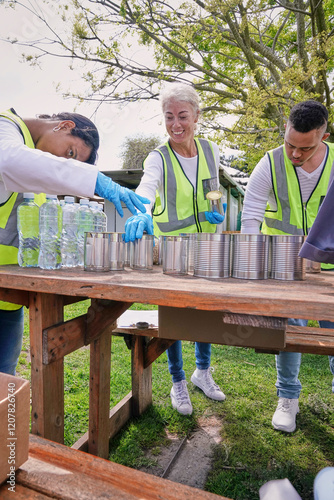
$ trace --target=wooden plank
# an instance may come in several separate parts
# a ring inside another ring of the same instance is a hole
[[[104,332],[99,338],[91,342],[90,347],[90,372],[89,405],[89,426],[88,449],[89,453],[105,458],[109,456],[109,419],[110,397],[110,370],[111,348],[111,336],[109,332]]]
[[[149,341],[145,350],[144,357],[144,368],[147,368],[151,364],[164,352],[175,342],[174,340],[162,339],[158,338],[154,338]]]
[[[85,345],[86,331],[86,322],[87,316],[86,314],[70,320],[50,327],[43,330],[43,363],[48,364],[60,359]]]
[[[67,464],[54,466],[51,462],[46,462],[42,460],[30,457],[28,461],[21,467],[17,475],[17,480],[22,485],[28,488],[32,487],[40,493],[47,495],[47,498],[56,498],[64,500],[88,500],[100,498],[114,498],[118,500],[131,500],[135,498],[121,491],[116,487],[105,482],[97,477],[93,479],[79,471],[68,471]]]
[[[152,402],[152,368],[151,364],[145,368],[144,363],[145,349],[149,339],[146,337],[135,336],[133,340],[132,347],[132,410],[134,416],[139,416],[145,411]]]
[[[288,320],[287,318],[276,317],[264,316],[253,315],[237,314],[233,314],[224,312],[222,316],[223,323],[243,326],[247,326],[263,328],[268,328],[272,329],[274,328],[284,330],[286,329]]]
[[[36,436],[30,436],[30,455],[31,457],[42,461],[65,469],[73,474],[79,473],[81,477],[88,476],[94,484],[97,479],[105,484],[106,488],[113,487],[119,495],[126,494],[126,498],[129,500],[133,498],[138,500],[143,498],[153,500],[187,500],[191,499],[202,500],[229,500],[224,497],[164,479],[102,459],[86,453],[72,449],[60,444],[49,442]],[[122,496],[113,495],[108,498],[122,499]],[[89,498],[96,498],[96,496],[92,496]],[[73,499],[78,500],[73,495]],[[48,477],[43,480],[46,482]],[[75,491],[71,494],[75,495]]]
[[[79,302],[84,301],[90,298],[88,297],[80,297],[68,296],[64,296],[63,298],[64,302],[64,306],[70,305]]]
[[[334,355],[334,329],[330,329],[306,327],[301,327],[289,325],[286,334],[286,346],[283,351],[293,352],[312,353],[322,355]]]
[[[109,414],[109,436],[111,440],[122,428],[125,424],[132,416],[132,404],[133,406],[132,397],[132,391],[130,391],[119,403],[112,408]]]
[[[113,330],[113,335],[122,335],[126,334],[142,336],[154,337],[158,337],[159,336],[159,332],[158,328],[154,327],[151,327],[147,329],[139,329],[135,327],[118,327]]]
[[[1,500],[13,500],[13,493],[15,496],[15,500],[48,500],[53,497],[49,495],[42,494],[42,493],[30,488],[30,487],[17,484],[16,483],[14,492],[8,490],[8,486],[6,483],[1,486],[0,484],[0,496]]]
[[[6,288],[0,288],[0,300],[7,302],[10,302],[16,304],[20,304],[27,307],[29,306],[29,292],[24,290],[14,290]],[[0,281],[0,286],[1,284],[1,279]]]
[[[291,318],[290,317],[313,319],[334,320],[334,295],[333,290],[334,272],[325,272],[317,274],[306,274],[306,281],[262,280],[246,280],[231,278],[211,280],[189,276],[175,278],[175,277],[163,274],[161,266],[154,266],[152,271],[145,273],[135,270],[106,273],[88,273],[82,270],[63,270],[51,271],[13,266],[0,266],[0,282],[2,288],[30,290],[74,296],[106,299],[124,302],[135,302],[162,305],[178,308],[188,308],[239,314],[245,314]]]
[[[115,326],[115,320],[132,304],[106,301],[107,305],[98,300],[93,300],[86,314],[43,330],[43,363],[48,364],[62,358],[66,355],[90,343],[94,339],[99,337],[106,328]]]
[[[132,304],[132,302],[118,302],[106,300],[101,300],[93,299],[87,313],[87,323],[85,344],[87,345],[94,339],[101,334],[102,331],[114,323],[120,315],[124,313]]]
[[[109,440],[113,438],[121,429],[125,424],[132,416],[132,392],[130,391],[121,401],[110,410],[109,415]],[[72,448],[81,451],[88,452],[88,437],[89,433],[87,431],[83,436],[72,445]]]
[[[64,436],[64,371],[63,358],[49,365],[43,364],[43,347],[42,330],[53,324],[63,321],[63,304],[62,297],[47,294],[35,293],[31,292],[29,308],[30,328],[31,379],[32,401],[32,408],[31,429],[33,433],[59,442],[63,442]]]

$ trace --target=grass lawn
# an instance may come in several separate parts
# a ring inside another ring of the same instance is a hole
[[[188,388],[194,409],[193,416],[182,416],[172,409],[169,395],[171,383],[165,352],[153,363],[153,405],[141,417],[131,420],[112,441],[110,447],[110,460],[135,468],[151,465],[144,453],[149,448],[157,455],[161,446],[168,444],[167,432],[183,436],[198,427],[198,419],[209,418],[214,415],[223,422],[221,431],[222,441],[216,446],[213,466],[206,485],[208,491],[228,497],[234,500],[258,500],[260,486],[271,479],[289,478],[303,500],[313,500],[313,480],[319,470],[327,466],[334,466],[334,396],[331,392],[331,375],[327,356],[303,355],[300,376],[303,388],[300,398],[300,412],[297,418],[297,430],[292,435],[274,431],[270,422],[277,403],[275,384],[276,377],[275,356],[267,354],[258,354],[252,349],[212,345],[212,364],[215,370],[214,377],[227,396],[226,402],[217,402],[210,400],[189,382]],[[83,348],[65,358],[65,444],[70,446],[88,429],[89,348]],[[111,359],[111,407],[120,401],[131,389],[130,352],[121,336],[112,338]],[[24,343],[16,375],[29,379],[30,375],[28,325],[26,320]],[[194,344],[190,342],[183,342],[184,367],[188,381],[195,367]],[[90,302],[86,301],[66,307],[66,319],[85,313]]]

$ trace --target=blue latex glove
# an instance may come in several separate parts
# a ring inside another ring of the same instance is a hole
[[[138,195],[130,189],[121,186],[113,181],[108,177],[100,172],[98,172],[95,189],[95,193],[99,196],[108,200],[114,203],[116,209],[122,218],[123,216],[123,210],[121,204],[122,201],[133,214],[137,214],[136,208],[142,212],[146,212],[145,204],[151,203],[148,199]]]
[[[227,209],[227,205],[228,204],[224,203],[222,204],[223,208],[224,215],[222,215],[218,212],[215,211],[211,212],[209,211],[205,212],[205,216],[207,221],[212,224],[219,224],[223,222],[225,217],[226,207]]]
[[[146,214],[138,214],[131,217],[126,221],[125,226],[125,232],[124,241],[127,242],[131,241],[133,242],[137,239],[141,239],[145,230],[148,234],[153,235],[153,222],[152,218],[149,214],[145,213]]]

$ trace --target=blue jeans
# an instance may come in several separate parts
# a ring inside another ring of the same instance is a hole
[[[298,399],[299,397],[302,386],[298,378],[301,361],[301,353],[287,352],[280,352],[276,357],[277,379],[276,383],[277,395],[280,397],[292,399]],[[289,319],[287,324],[298,326],[307,326],[308,320],[304,319]],[[334,328],[334,322],[321,320],[318,325],[322,328]],[[332,374],[334,375],[334,356],[329,356],[329,363]],[[334,379],[333,377],[332,385],[332,389],[334,393]]]
[[[0,371],[11,375],[15,375],[16,368],[22,347],[24,324],[24,309],[23,307],[18,310],[12,311],[0,310]]]
[[[182,348],[182,343],[179,339],[170,346],[167,351],[168,365],[169,371],[172,376],[173,383],[180,382],[181,380],[185,380],[185,373],[183,369]],[[195,351],[196,367],[201,370],[209,368],[210,364],[211,354],[211,344],[199,342],[195,342]]]

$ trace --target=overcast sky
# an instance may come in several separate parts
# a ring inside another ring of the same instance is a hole
[[[38,114],[45,113],[51,114],[63,111],[74,111],[90,117],[94,114],[95,104],[80,104],[74,99],[64,99],[56,87],[59,83],[66,89],[77,90],[81,84],[79,72],[71,71],[68,67],[68,60],[51,57],[44,57],[42,63],[42,69],[29,66],[27,62],[20,62],[20,55],[23,49],[0,41],[1,66],[0,91],[0,111],[13,107],[22,118],[32,117]],[[126,137],[133,136],[137,134],[146,135],[154,134],[164,138],[165,134],[159,103],[151,102],[145,103],[128,105],[121,110],[115,105],[104,105],[93,119],[99,130],[101,138],[98,166],[101,170],[112,170],[121,168],[120,147]],[[0,32],[2,37],[15,36],[19,39],[33,39],[40,29],[33,20],[26,12],[5,8],[5,4],[0,0]]]

